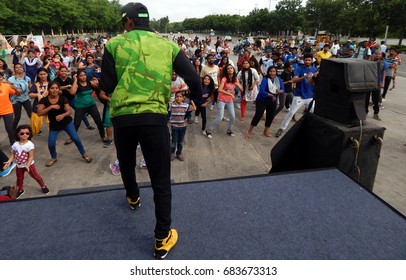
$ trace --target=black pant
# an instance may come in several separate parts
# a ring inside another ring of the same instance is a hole
[[[373,91],[366,94],[365,104],[366,112],[367,113],[369,112],[368,108],[369,106],[369,102],[371,94],[372,94],[372,98],[374,114],[379,114],[379,106],[380,94],[380,90],[375,90],[377,91]]]
[[[392,78],[392,76],[386,76],[385,79],[384,89],[383,91],[382,98],[386,98],[386,95],[390,85]]]
[[[205,130],[206,128],[207,121],[206,112],[206,107],[201,107],[201,104],[196,104],[196,109],[195,116],[197,117],[201,112],[202,122],[202,130]]]
[[[83,119],[86,113],[90,114],[98,128],[100,137],[103,139],[105,138],[105,133],[103,125],[101,121],[101,117],[97,107],[96,105],[92,105],[92,106],[84,108],[76,108],[75,110],[74,121],[74,125],[77,132]]]
[[[292,93],[294,92],[291,92],[287,93],[285,101],[285,108],[288,109],[289,109],[292,103],[294,94]]]
[[[135,167],[136,169],[136,157],[137,143],[140,143],[142,151],[148,170],[154,195],[156,223],[155,232],[155,237],[161,239],[167,237],[171,223],[171,186],[170,175],[171,171],[170,156],[170,139],[168,127],[166,126],[148,126],[114,127],[114,137],[120,168],[121,175],[127,196],[132,197],[139,197],[139,189],[136,180]]]
[[[293,93],[289,92],[291,93],[286,93],[280,94],[278,95],[279,101],[279,105],[276,110],[275,115],[275,116],[282,110],[284,106],[288,109],[291,103],[292,103],[293,97]]]
[[[14,114],[14,120],[13,127],[14,131],[15,131],[21,118],[22,110],[22,108],[23,106],[27,114],[28,118],[31,118],[32,110],[32,105],[30,100],[27,100],[23,102],[18,102],[15,104],[13,104]]]
[[[8,135],[10,146],[11,147],[14,143],[16,141],[15,134],[15,129],[14,131],[13,126],[14,120],[13,113],[9,114],[3,115],[0,115],[0,118],[3,118],[6,131]]]
[[[270,127],[275,116],[276,107],[277,105],[276,101],[274,102],[268,102],[261,100],[257,99],[256,102],[256,111],[251,123],[252,126],[257,126],[263,115],[265,110],[266,110],[266,116],[265,127]]]

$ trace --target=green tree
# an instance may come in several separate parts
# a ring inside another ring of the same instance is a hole
[[[401,38],[405,35],[406,19],[404,15],[406,6],[406,0],[308,0],[303,8],[301,0],[281,0],[273,11],[266,9],[253,9],[248,16],[230,15],[208,15],[202,18],[190,18],[178,23],[170,23],[168,16],[162,18],[158,20],[151,19],[151,28],[161,32],[178,32],[188,30],[208,32],[212,29],[219,33],[256,32],[268,32],[272,34],[277,34],[282,31],[296,31],[300,29],[307,33],[313,33],[317,30],[325,30],[331,33],[355,36],[384,36],[386,26],[389,26],[390,35]],[[78,31],[92,32],[96,30],[110,32],[122,31],[120,16],[121,5],[118,0],[72,0],[68,1],[50,0],[15,0],[13,1],[1,1],[0,6],[0,33],[7,34],[39,34],[43,31],[48,35],[53,28],[54,33]]]
[[[294,31],[302,29],[303,15],[302,0],[281,0],[276,6],[276,11],[274,15],[278,26],[278,30],[290,31]]]
[[[117,20],[120,19],[120,12],[121,6],[117,0],[110,1],[108,0],[73,0],[69,1],[49,0],[15,0],[0,3],[0,21],[8,24],[0,27],[0,32],[12,34],[26,34],[30,33],[39,34],[43,31],[49,34],[52,28],[58,34],[60,29],[64,32],[68,32],[80,30],[89,31],[101,30],[112,31],[120,30],[120,24],[117,24]]]
[[[272,29],[272,18],[271,14],[268,9],[264,8],[266,9],[253,9],[245,19],[245,23],[248,27],[250,30],[255,32],[260,31],[264,32],[269,31]]]
[[[341,0],[308,0],[304,9],[304,20],[305,18],[304,27],[304,31],[311,34],[316,32],[320,30],[325,30],[329,31],[337,27],[334,19],[339,13],[341,8],[340,4]]]

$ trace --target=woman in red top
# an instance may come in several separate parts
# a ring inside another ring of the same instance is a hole
[[[218,89],[218,98],[217,107],[218,105],[217,115],[215,119],[208,127],[206,131],[206,135],[210,140],[212,137],[212,130],[220,123],[224,116],[224,108],[228,111],[230,116],[229,125],[227,132],[227,134],[233,137],[235,136],[232,130],[234,126],[235,114],[234,109],[234,105],[233,101],[235,97],[235,92],[236,86],[240,91],[244,91],[242,85],[239,83],[235,69],[230,63],[223,69],[223,73],[219,88]]]

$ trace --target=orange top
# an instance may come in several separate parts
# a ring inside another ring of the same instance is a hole
[[[1,116],[14,113],[13,112],[13,108],[12,104],[10,100],[10,94],[16,94],[16,91],[12,88],[10,84],[6,83],[0,83],[0,116]]]

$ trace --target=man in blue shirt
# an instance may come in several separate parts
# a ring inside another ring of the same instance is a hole
[[[293,83],[296,83],[296,88],[293,99],[292,104],[289,111],[286,115],[279,128],[275,136],[277,138],[282,135],[284,131],[288,126],[290,121],[294,115],[302,106],[302,105],[306,106],[308,111],[313,112],[314,106],[309,109],[309,105],[313,99],[314,85],[314,79],[318,74],[318,68],[311,66],[313,61],[313,55],[310,53],[306,53],[304,56],[304,65],[300,66],[294,70],[294,74]]]

